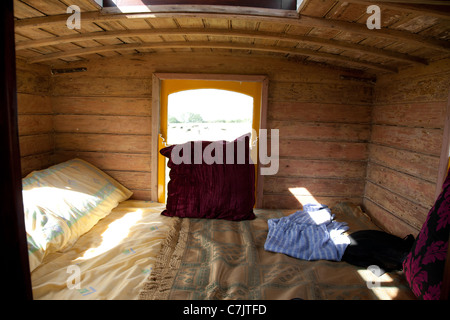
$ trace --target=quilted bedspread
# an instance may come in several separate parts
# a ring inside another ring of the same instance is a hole
[[[171,218],[176,220],[168,238],[164,241],[153,272],[148,279],[139,295],[140,299],[155,300],[164,299],[184,299],[188,300],[207,299],[289,299],[298,298],[307,300],[316,299],[415,299],[401,272],[387,273],[379,278],[369,270],[351,265],[345,262],[337,262],[324,260],[310,261],[301,260],[279,253],[275,253],[264,250],[264,244],[268,233],[267,219],[278,218],[292,213],[285,210],[263,210],[255,209],[256,219],[239,222],[213,219],[189,219]],[[349,233],[364,229],[378,229],[358,208],[343,204],[333,208],[337,220],[348,222]]]

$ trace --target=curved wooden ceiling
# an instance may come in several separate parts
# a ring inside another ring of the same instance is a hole
[[[342,1],[332,0],[311,0],[299,1],[299,11],[247,7],[187,5],[170,5],[144,6],[142,12],[123,12],[124,8],[102,8],[92,0],[15,0],[16,36],[16,56],[30,63],[44,63],[54,65],[68,62],[142,53],[149,54],[163,52],[208,52],[279,56],[304,61],[313,61],[348,68],[378,72],[396,72],[400,69],[415,65],[425,65],[432,61],[450,57],[450,5],[438,5],[441,1],[411,1],[408,5],[401,0],[379,1],[353,0]],[[381,29],[368,30],[366,22],[370,14],[366,13],[367,6],[374,3],[381,8]],[[78,5],[81,10],[81,29],[70,29],[66,26],[68,5]]]

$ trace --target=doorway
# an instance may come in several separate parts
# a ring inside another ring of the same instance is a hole
[[[251,141],[253,148],[257,147],[259,129],[264,129],[266,121],[267,89],[267,78],[263,76],[196,75],[176,74],[155,74],[153,92],[153,98],[152,123],[153,127],[152,136],[153,144],[152,148],[155,152],[155,157],[152,156],[152,169],[156,169],[156,174],[152,174],[152,200],[164,203],[166,199],[166,187],[168,180],[168,169],[166,163],[167,159],[160,154],[159,150],[169,145],[183,143],[188,141],[203,140],[211,141],[220,140],[231,141],[244,134],[252,132]],[[259,174],[258,159],[255,163],[256,177],[256,203],[261,205],[262,191],[262,179]]]

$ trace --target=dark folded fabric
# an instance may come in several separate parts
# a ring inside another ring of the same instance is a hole
[[[353,233],[349,235],[350,243],[347,247],[342,258],[342,260],[354,265],[364,267],[368,267],[372,265],[378,266],[381,272],[380,275],[393,270],[402,270],[402,264],[410,250],[414,241],[414,237],[409,235],[403,239],[388,233],[382,231],[372,230],[361,230]]]

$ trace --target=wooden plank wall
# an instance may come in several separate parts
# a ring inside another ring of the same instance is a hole
[[[113,75],[108,75],[108,70],[98,73],[89,66],[88,72],[83,73],[55,75],[52,79],[52,104],[54,112],[55,150],[54,163],[77,157],[86,160],[103,170],[128,188],[133,191],[135,199],[150,199],[151,114],[151,87],[146,78],[140,77]],[[114,73],[114,67],[110,64],[110,67]]]
[[[367,144],[370,134],[370,114],[373,88],[371,84],[353,80],[342,80],[341,76],[359,76],[353,72],[331,69],[315,65],[306,65],[283,59],[224,53],[220,55],[201,50],[195,52],[156,54],[144,56],[127,56],[111,59],[99,59],[88,62],[74,62],[64,67],[87,67],[87,72],[56,75],[52,77],[52,103],[54,112],[55,150],[55,163],[78,155],[105,170],[133,191],[136,199],[150,199],[150,170],[151,100],[152,72],[196,73],[219,73],[269,75],[268,128],[280,128],[280,169],[276,176],[265,176],[264,197],[264,208],[298,208],[302,205],[289,189],[299,197],[308,191],[319,201],[329,205],[347,200],[362,204],[365,181],[365,170],[368,153]]]
[[[450,86],[450,60],[443,60],[426,67],[408,69],[394,76],[379,77],[375,90],[372,120],[372,128],[364,203],[365,208],[377,223],[388,231],[401,236],[411,233],[416,235],[424,222],[428,212],[435,202],[435,193],[443,135],[444,121]]]
[[[19,130],[19,137],[21,157],[22,175],[24,176],[34,170],[46,168],[52,164],[51,156],[54,150],[52,109],[50,98],[50,70],[48,66],[29,65],[18,59],[16,63],[17,85],[18,116]]]
[[[272,82],[270,88],[268,118],[268,128],[279,128],[280,140],[280,168],[277,175],[265,177],[264,190],[264,208],[298,208],[300,204],[316,201],[331,206],[340,201],[350,201],[356,203],[361,203],[360,195],[364,192],[364,177],[367,155],[367,144],[370,134],[370,102],[373,88],[369,85],[356,84],[350,81],[341,81],[323,74],[321,80],[319,77],[311,81],[308,76],[301,75],[291,83],[288,76],[284,75],[280,82]]]

